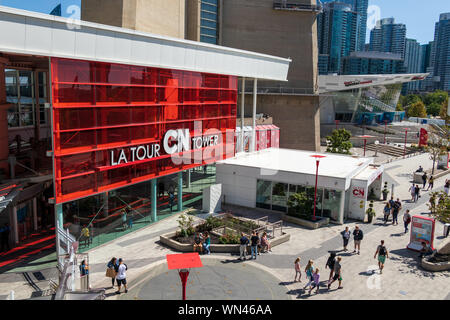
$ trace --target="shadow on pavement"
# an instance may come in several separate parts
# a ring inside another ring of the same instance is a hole
[[[420,266],[419,253],[410,250],[405,248],[406,249],[399,249],[390,251],[389,260],[395,261],[399,261],[403,265],[399,267],[398,271],[402,273],[412,273],[422,277],[433,278],[439,277],[441,276],[450,277],[450,274],[447,273],[431,272],[425,270]]]
[[[407,235],[406,233],[402,232],[400,233],[392,234],[389,236],[394,237],[399,237]]]
[[[231,259],[221,260],[221,263],[225,264],[232,263],[243,263],[243,262],[247,260],[242,260],[241,261],[238,257],[237,259]],[[248,260],[252,260],[250,259],[246,259]]]

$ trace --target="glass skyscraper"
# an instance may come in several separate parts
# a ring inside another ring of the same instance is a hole
[[[435,85],[435,89],[450,91],[450,13],[444,13],[440,15],[440,20],[436,23],[435,28],[434,46],[432,54],[433,74],[433,80]]]
[[[370,37],[370,51],[387,52],[393,53],[400,54],[403,60],[405,58],[406,40],[406,25],[402,24],[396,24],[394,18],[387,18],[381,20],[377,22],[377,26],[371,30]]]
[[[200,41],[205,43],[218,44],[219,16],[219,0],[201,0],[200,23]]]
[[[340,73],[343,57],[347,56],[352,52],[357,51],[358,47],[358,39],[357,32],[360,28],[361,22],[361,17],[353,10],[352,5],[340,2],[330,2],[324,4],[323,12],[318,17],[318,47],[320,55],[328,55],[328,73]],[[324,59],[319,59],[319,69],[323,75],[325,68],[324,63]]]

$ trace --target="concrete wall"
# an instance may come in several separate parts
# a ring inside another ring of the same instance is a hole
[[[222,45],[230,47],[264,53],[292,59],[288,77],[289,83],[283,83],[284,86],[302,88],[315,89],[318,82],[317,59],[318,61],[316,14],[312,12],[302,12],[278,10],[273,10],[273,0],[225,0],[223,4]],[[316,0],[301,0],[296,2],[308,4],[316,4]],[[261,83],[260,86],[279,86],[281,83]]]
[[[82,20],[131,29],[162,35],[185,39],[185,0],[82,0],[81,17]]]
[[[186,3],[186,39],[196,41],[200,41],[200,16],[201,0],[187,0]]]
[[[265,113],[273,118],[273,123],[280,128],[280,148],[297,149],[320,152],[320,126],[319,97],[315,96],[283,95],[263,95],[261,94],[257,96],[257,113]],[[245,104],[245,116],[251,117],[252,111],[253,99],[253,95],[246,95]],[[238,99],[238,110],[240,110],[240,99]]]

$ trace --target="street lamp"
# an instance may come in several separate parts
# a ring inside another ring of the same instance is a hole
[[[315,214],[316,212],[316,203],[317,193],[318,175],[318,170],[320,159],[325,157],[327,156],[321,155],[312,155],[310,156],[316,159],[316,173],[315,186],[314,203],[314,204],[313,221],[316,220]]]
[[[406,148],[407,138],[407,134],[408,128],[404,128],[405,132],[405,137],[404,152],[404,159],[406,156]]]
[[[364,139],[364,155],[363,155],[365,158],[366,151],[366,147],[367,139],[370,138],[374,138],[374,136],[366,135],[360,135],[362,136],[358,136],[356,137]]]
[[[335,120],[336,128],[337,131],[338,129],[338,125],[340,122],[340,120]]]
[[[386,136],[387,126],[388,120],[384,120],[385,125],[384,138],[384,144],[386,144]]]

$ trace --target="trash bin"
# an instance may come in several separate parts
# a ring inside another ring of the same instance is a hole
[[[450,229],[450,224],[448,223],[444,225],[444,229],[443,236],[446,237],[448,236]]]

